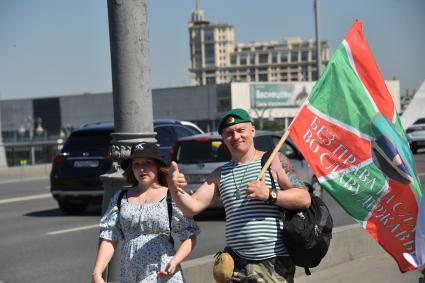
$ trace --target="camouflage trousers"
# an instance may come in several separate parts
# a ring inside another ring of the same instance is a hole
[[[295,266],[289,256],[281,256],[259,261],[247,260],[239,257],[234,252],[230,252],[235,262],[234,272],[230,282],[235,283],[235,282],[252,283],[278,283],[282,282],[293,283],[293,279],[295,271]]]

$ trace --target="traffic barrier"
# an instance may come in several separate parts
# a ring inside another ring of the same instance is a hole
[[[51,169],[51,164],[38,164],[40,165],[35,165],[16,167],[0,167],[0,181],[15,180],[27,179],[40,178],[46,178],[49,176]]]

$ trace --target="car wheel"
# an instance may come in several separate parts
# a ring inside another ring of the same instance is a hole
[[[79,203],[75,203],[67,201],[58,201],[59,208],[66,214],[74,215],[77,214],[81,214],[85,211],[88,206],[88,203],[86,202]]]
[[[323,189],[320,184],[317,178],[314,176],[311,183],[312,191],[313,192],[309,192],[319,197],[322,198],[323,193]]]

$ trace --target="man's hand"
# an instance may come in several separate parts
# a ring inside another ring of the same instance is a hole
[[[247,197],[251,199],[255,199],[263,201],[266,201],[269,197],[269,190],[266,185],[265,182],[265,178],[264,176],[258,181],[252,181],[248,183],[248,186],[246,190]]]
[[[180,173],[179,170],[178,166],[176,162],[172,161],[169,171],[170,171],[171,178],[171,182],[170,187],[174,192],[185,193],[183,189],[187,184],[184,174]]]

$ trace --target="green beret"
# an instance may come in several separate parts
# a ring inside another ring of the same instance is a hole
[[[250,122],[252,123],[252,120],[248,113],[243,109],[239,108],[235,108],[226,113],[221,120],[218,127],[218,132],[220,135],[223,129],[233,125],[241,123]]]

